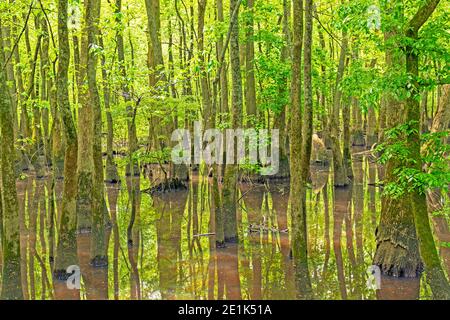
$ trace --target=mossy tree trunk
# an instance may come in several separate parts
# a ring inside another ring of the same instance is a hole
[[[0,112],[1,134],[1,179],[2,183],[1,188],[2,199],[1,204],[2,227],[1,234],[3,259],[2,272],[2,285],[0,297],[3,299],[23,299],[21,280],[20,255],[20,246],[19,217],[16,186],[16,180],[14,166],[15,164],[14,127],[12,119],[13,115],[11,99],[7,84],[7,76],[3,67],[0,70]],[[3,44],[0,40],[0,65],[4,66],[5,61],[4,56]],[[0,20],[0,29],[2,28]]]
[[[92,106],[93,136],[92,150],[93,156],[93,165],[94,169],[93,174],[92,203],[92,226],[91,249],[91,265],[95,267],[104,267],[108,266],[106,236],[106,227],[109,221],[109,213],[106,204],[104,190],[104,179],[102,155],[102,123],[101,104],[98,90],[96,69],[97,65],[97,53],[92,49],[98,45],[100,14],[101,0],[90,0],[90,8],[87,7],[87,33],[89,48],[87,63],[87,77],[89,92],[89,98]]]
[[[246,25],[245,31],[246,35],[245,52],[245,67],[246,83],[245,81],[246,89],[245,95],[246,103],[246,116],[252,118],[255,122],[257,113],[256,96],[255,77],[254,58],[255,60],[254,37],[254,0],[247,0]],[[252,124],[247,123],[247,127]]]
[[[230,40],[230,56],[232,79],[232,97],[230,113],[232,120],[233,128],[239,128],[242,123],[243,97],[242,90],[242,81],[240,61],[239,32],[239,9],[240,1],[236,0],[230,0],[230,25],[231,29]],[[234,242],[238,241],[237,228],[237,192],[238,164],[227,164],[225,168],[223,192],[224,230],[225,241]],[[236,156],[236,147],[234,153]],[[237,10],[235,14],[233,12]]]
[[[339,86],[344,74],[346,56],[348,45],[348,40],[347,31],[342,31],[342,40],[338,67],[335,87],[332,114],[330,117],[329,127],[330,131],[330,139],[332,148],[333,158],[334,186],[341,187],[348,185],[347,172],[347,167],[344,162],[343,152],[341,148],[339,128],[340,126],[340,115],[342,92]]]
[[[81,44],[79,54],[79,65],[77,62],[76,54],[74,55],[75,63],[78,67],[77,79],[79,92],[78,97],[78,158],[77,167],[78,176],[77,215],[77,227],[79,232],[91,232],[92,226],[92,221],[94,170],[94,157],[93,153],[94,137],[94,105],[90,98],[90,88],[88,77],[88,71],[90,43],[95,43],[92,39],[94,35],[94,19],[93,15],[94,11],[94,0],[87,0],[84,4],[84,9],[85,19],[82,27]],[[75,52],[79,50],[74,48]]]
[[[407,195],[401,195],[396,198],[383,193],[381,201],[381,210],[380,221],[376,231],[376,238],[377,246],[373,262],[373,264],[379,266],[383,274],[396,277],[415,277],[419,276],[422,270],[422,265],[418,248],[418,244],[410,200]],[[386,64],[386,77],[394,77],[403,73],[405,66],[404,53],[399,50],[395,42],[396,38],[401,31],[394,27],[390,30],[387,30],[384,35],[384,42],[387,47],[385,56]],[[402,102],[397,99],[388,93],[382,98],[385,105],[386,118],[383,126],[387,129],[391,129],[404,122],[404,106]],[[397,178],[395,172],[405,164],[401,161],[395,158],[388,161],[385,166],[385,175],[383,181],[384,185],[395,182]],[[402,15],[401,8],[397,7],[397,9],[387,7],[383,19],[387,20],[394,14],[395,10],[400,11],[395,14]],[[388,143],[393,143],[386,138],[388,137],[383,137],[383,142]],[[372,183],[375,181],[368,181]]]
[[[106,163],[106,176],[105,180],[111,183],[118,183],[120,180],[118,173],[116,164],[114,162],[113,149],[114,131],[113,120],[111,112],[111,98],[108,72],[106,62],[106,57],[103,53],[101,57],[102,74],[103,94],[106,117],[107,125]],[[102,48],[105,49],[103,41],[103,37],[100,33],[99,39],[99,43]]]
[[[216,247],[223,247],[225,242],[224,225],[224,215],[222,193],[220,187],[220,180],[222,179],[223,171],[223,165],[218,164],[214,167],[213,175],[212,194],[214,207],[215,227],[215,237]],[[214,89],[214,104],[215,112],[220,114],[228,111],[229,106],[228,99],[228,82],[226,68],[222,67],[219,71],[218,79],[219,79],[218,83],[213,83]],[[223,0],[216,0],[217,14],[217,21],[224,23]],[[220,60],[224,50],[223,35],[217,41],[216,45],[217,53],[217,59]],[[215,127],[217,127],[221,120],[217,115],[214,119]],[[217,86],[219,86],[220,96],[219,102],[217,102]]]
[[[291,97],[290,154],[290,183],[292,230],[292,253],[296,270],[296,283],[300,298],[308,298],[311,294],[311,286],[308,265],[306,202],[306,184],[309,177],[309,165],[311,154],[312,132],[312,120],[313,116],[312,103],[311,70],[312,28],[312,0],[307,0],[303,11],[303,0],[295,0],[293,4],[293,14],[294,32],[293,41]],[[301,101],[301,65],[303,40],[304,42],[304,106],[302,114]],[[303,12],[306,12],[305,35],[303,35]]]
[[[419,73],[419,58],[418,53],[412,44],[417,41],[419,30],[435,10],[441,0],[427,0],[410,21],[405,32],[410,41],[406,48],[406,71],[410,80],[409,86],[410,94],[406,102],[406,122],[410,128],[410,132],[407,138],[407,144],[411,157],[408,166],[418,172],[422,171],[421,148],[420,117],[420,99],[418,99],[420,92],[418,81]],[[431,287],[434,297],[438,299],[450,299],[450,285],[446,277],[437,251],[430,224],[427,207],[426,194],[420,192],[417,188],[411,187],[409,194],[412,205],[416,230],[419,241],[419,249],[425,268],[427,275],[427,280]]]
[[[68,72],[70,60],[70,50],[67,23],[67,0],[58,0],[58,38],[59,52],[58,69],[56,81],[57,87],[57,103],[59,112],[61,116],[64,130],[65,142],[64,171],[64,181],[61,214],[58,227],[58,241],[53,273],[56,280],[66,280],[69,275],[65,272],[69,266],[78,264],[76,241],[77,217],[76,208],[77,186],[77,156],[78,146],[76,129],[69,100],[68,85]]]

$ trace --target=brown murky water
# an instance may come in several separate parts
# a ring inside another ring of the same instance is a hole
[[[28,299],[293,299],[297,296],[294,279],[294,269],[290,255],[289,232],[290,227],[289,206],[289,185],[284,183],[261,185],[242,184],[240,188],[238,223],[240,242],[223,249],[215,249],[213,217],[210,209],[209,178],[196,174],[186,190],[152,197],[146,193],[136,193],[138,204],[132,233],[133,247],[127,245],[127,230],[131,214],[130,195],[132,183],[137,190],[144,190],[149,187],[149,180],[142,178],[124,178],[121,185],[104,185],[113,225],[108,234],[109,265],[107,269],[94,269],[89,264],[90,234],[78,235],[78,258],[82,276],[81,290],[69,290],[64,282],[52,282],[49,259],[56,240],[49,233],[51,221],[57,224],[61,207],[62,181],[56,181],[56,215],[51,217],[50,179],[36,180],[31,176],[17,182],[20,211],[22,285]],[[334,189],[330,183],[331,175],[328,167],[312,166],[312,180],[307,195],[310,272],[314,296],[319,299],[429,299],[431,292],[423,280],[382,278],[380,291],[367,286],[368,272],[375,249],[375,232],[380,210],[380,189],[375,185],[382,171],[367,157],[355,156],[353,160],[354,182],[351,188]],[[437,236],[441,241],[450,242],[449,224],[444,218],[435,218],[434,223]],[[450,273],[450,248],[440,247],[440,253]]]

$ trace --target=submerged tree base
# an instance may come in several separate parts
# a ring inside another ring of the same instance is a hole
[[[423,271],[423,267],[419,256],[411,256],[403,246],[399,244],[396,245],[389,241],[382,241],[378,246],[373,263],[379,267],[383,275],[398,278],[416,278],[420,277]]]
[[[235,244],[239,242],[239,239],[237,235],[236,236],[230,237],[225,237],[225,243],[231,243]]]
[[[107,268],[108,266],[108,257],[106,256],[96,256],[91,260],[90,265],[95,268]]]
[[[143,192],[151,194],[160,194],[182,190],[187,190],[187,187],[185,183],[179,179],[177,178],[173,178],[175,179],[170,179],[155,186],[148,189],[141,191]]]
[[[218,249],[223,249],[227,247],[225,242],[223,241],[215,241],[216,247]]]
[[[73,276],[73,273],[66,273],[68,272],[64,269],[53,270],[53,279],[57,280],[58,281],[67,281],[72,274]]]

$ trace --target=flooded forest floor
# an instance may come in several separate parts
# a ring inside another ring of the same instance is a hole
[[[241,183],[239,187],[238,220],[239,242],[216,250],[214,232],[214,214],[211,208],[211,179],[205,174],[193,172],[186,189],[154,195],[138,191],[134,225],[132,231],[133,246],[127,246],[127,231],[131,213],[130,190],[147,190],[152,184],[147,177],[128,177],[122,172],[121,184],[105,184],[107,202],[113,222],[107,233],[108,251],[108,268],[94,268],[89,265],[90,234],[77,234],[77,249],[82,278],[79,296],[83,299],[295,299],[297,295],[294,283],[294,268],[290,253],[290,229],[289,196],[289,185],[287,181],[267,182],[263,184]],[[352,165],[354,173],[352,185],[346,188],[334,188],[331,182],[332,174],[328,166],[311,165],[311,185],[307,192],[307,208],[310,273],[314,297],[321,299],[430,299],[431,292],[424,279],[401,279],[382,277],[380,289],[376,290],[367,285],[369,274],[367,270],[371,266],[376,244],[375,233],[381,208],[379,176],[383,171],[369,155],[354,150]],[[52,179],[48,177],[38,179],[30,172],[23,175],[17,183],[20,219],[22,285],[27,299],[65,299],[78,298],[78,293],[67,289],[65,282],[52,283],[50,257],[53,253],[56,237],[49,235]],[[441,244],[439,250],[446,269],[450,274],[450,248],[442,245],[450,241],[449,224],[445,217],[433,217],[435,234]],[[63,181],[56,179],[53,187],[55,191],[56,216],[52,222],[56,224],[61,206]]]

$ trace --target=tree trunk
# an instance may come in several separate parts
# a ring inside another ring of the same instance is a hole
[[[69,100],[68,85],[68,73],[70,58],[70,52],[67,23],[68,19],[67,12],[67,0],[58,0],[58,34],[59,52],[58,69],[56,81],[57,85],[57,94],[58,110],[60,111],[63,124],[65,140],[64,175],[64,182],[61,214],[58,226],[58,241],[53,273],[56,280],[65,281],[69,275],[66,271],[69,266],[78,264],[76,241],[77,217],[77,156],[78,146],[76,129]]]
[[[247,0],[246,39],[245,61],[246,77],[246,108],[247,122],[250,120],[250,123],[247,123],[247,126],[251,125],[252,120],[254,123],[256,120],[255,118],[257,114],[256,99],[255,77],[254,70],[254,29],[253,25],[254,5],[254,0]]]
[[[84,5],[85,19],[82,30],[78,77],[78,100],[79,104],[78,111],[78,155],[77,168],[78,177],[77,214],[77,227],[79,232],[91,232],[92,224],[92,219],[94,171],[94,157],[93,153],[94,137],[94,107],[89,95],[90,93],[88,82],[88,70],[90,44],[94,34],[93,27],[93,20],[94,0],[86,0]],[[76,62],[76,52],[74,56]]]
[[[23,299],[21,280],[19,218],[16,185],[15,172],[14,168],[15,156],[14,126],[11,120],[13,116],[10,94],[7,85],[7,76],[3,67],[0,70],[0,112],[1,134],[1,180],[2,208],[1,213],[2,219],[2,230],[1,234],[3,259],[2,272],[2,282],[1,299]],[[0,65],[4,66],[5,61],[4,56],[3,41],[0,41]],[[0,30],[2,28],[0,20]]]
[[[109,222],[109,213],[105,202],[104,185],[104,179],[102,155],[102,123],[101,106],[97,83],[96,66],[97,68],[97,56],[92,48],[98,44],[100,13],[101,0],[92,0],[87,22],[89,50],[87,63],[87,76],[89,91],[89,97],[92,108],[93,134],[92,146],[93,150],[93,168],[92,209],[92,226],[91,249],[91,265],[94,267],[107,267],[108,263],[107,255],[106,232],[106,227]]]
[[[205,128],[207,129],[211,128],[212,124],[212,116],[213,118],[212,110],[210,90],[209,89],[208,76],[206,68],[206,54],[204,46],[204,33],[205,13],[207,4],[207,0],[198,0],[198,32],[197,30],[198,37],[198,50],[200,57],[200,82],[201,90],[204,121]]]
[[[243,122],[241,117],[243,101],[242,96],[242,81],[240,67],[239,29],[238,20],[239,22],[239,9],[240,1],[236,0],[230,0],[230,25],[231,29],[230,42],[230,56],[232,76],[232,99],[230,112],[232,119],[233,128],[239,128]],[[224,226],[224,233],[225,241],[234,242],[238,241],[237,228],[237,192],[238,164],[227,164],[225,170],[223,192]],[[232,14],[236,8],[236,14]],[[236,147],[234,153],[236,156]]]
[[[346,186],[348,183],[346,167],[344,160],[339,136],[340,118],[340,113],[342,92],[339,88],[340,83],[344,74],[346,54],[347,54],[348,40],[346,31],[342,31],[342,39],[340,55],[334,94],[333,109],[332,114],[330,117],[330,122],[329,126],[330,130],[330,139],[332,147],[333,157],[334,186],[339,187]]]
[[[373,264],[379,266],[383,274],[396,277],[418,277],[422,270],[422,265],[418,249],[418,243],[414,225],[411,204],[407,195],[401,195],[395,198],[385,194],[382,197],[380,222],[376,230],[376,238],[377,246],[373,262]],[[385,125],[386,129],[391,129],[404,122],[403,112],[404,108],[403,104],[390,94],[386,94],[383,98],[386,108],[386,120]],[[395,44],[391,44],[386,50],[386,67],[388,73],[393,74],[401,71],[404,67],[404,55],[395,48]],[[395,171],[405,164],[398,159],[392,159],[385,164],[385,175],[383,181],[385,185],[396,181]],[[394,29],[385,32],[385,44],[389,44],[394,39],[398,31]],[[391,141],[387,141],[385,136],[382,141],[386,143],[391,143]],[[387,15],[392,14],[389,8],[386,12]]]
[[[303,40],[303,0],[295,0],[293,3],[293,12],[294,34],[293,38],[291,98],[290,153],[290,173],[291,177],[290,184],[292,226],[292,253],[296,269],[296,283],[300,297],[308,297],[311,293],[311,287],[308,269],[306,222],[306,195],[305,182],[308,176],[309,170],[309,157],[305,157],[308,150],[310,155],[311,139],[312,132],[309,130],[311,123],[306,122],[312,119],[312,95],[310,83],[311,60],[312,26],[312,0],[307,0],[307,29],[305,35],[305,43],[308,47],[305,51],[305,59],[309,60],[305,64],[305,71],[309,73],[305,78],[305,114],[308,118],[302,124],[301,107],[301,59]],[[308,133],[309,137],[302,138],[303,131]],[[306,161],[307,163],[306,167],[303,166]]]
[[[215,241],[217,249],[218,248],[224,247],[225,240],[224,225],[224,215],[222,193],[219,184],[222,178],[223,172],[223,165],[218,164],[214,167],[213,178],[212,193],[213,199],[215,223],[214,222],[216,237]],[[213,83],[214,93],[214,112],[219,114],[219,117],[215,116],[215,127],[217,127],[221,120],[221,114],[229,110],[228,99],[228,82],[226,68],[222,67],[219,71],[219,83]],[[217,12],[217,19],[220,23],[224,21],[223,4],[223,0],[216,0]],[[216,45],[217,53],[217,59],[220,61],[222,53],[224,52],[223,35],[218,40]],[[217,103],[217,88],[218,84],[220,88],[220,101]]]
[[[440,299],[450,299],[450,285],[446,277],[437,251],[430,224],[427,207],[426,195],[416,188],[411,186],[409,194],[412,206],[417,235],[419,239],[419,249],[425,268],[427,275],[427,282],[429,283],[435,298]],[[409,126],[410,132],[407,138],[407,144],[412,160],[408,163],[408,167],[418,172],[422,172],[421,147],[420,118],[420,103],[417,98],[419,94],[419,86],[418,82],[419,70],[419,58],[417,52],[410,43],[406,48],[406,71],[411,82],[409,88],[410,94],[406,102],[406,122]],[[419,28],[426,22],[433,12],[438,4],[440,0],[428,0],[419,10],[409,23],[406,32],[406,36],[413,42],[417,41]]]
[[[103,93],[105,109],[107,124],[107,140],[106,149],[107,147],[106,156],[106,176],[105,180],[111,183],[118,183],[120,180],[118,173],[116,164],[114,162],[113,149],[114,131],[113,120],[111,112],[110,99],[111,101],[109,82],[109,78],[107,72],[106,62],[106,58],[104,54],[102,54],[101,59],[102,71]],[[100,46],[105,49],[102,35],[100,35],[99,40]]]

